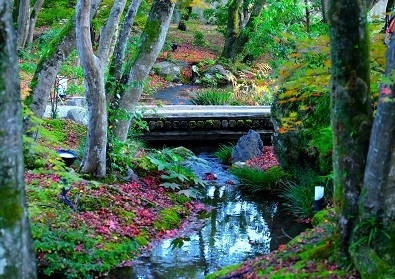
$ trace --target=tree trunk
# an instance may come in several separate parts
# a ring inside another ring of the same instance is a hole
[[[132,63],[132,66],[127,68],[127,72],[123,75],[120,88],[124,87],[123,91],[119,93],[120,97],[119,102],[110,106],[117,108],[113,119],[111,116],[111,126],[113,126],[113,133],[120,141],[125,141],[130,127],[133,112],[142,93],[143,85],[150,71],[164,44],[175,4],[173,0],[155,0],[152,5],[144,30],[141,36],[141,40],[136,58]]]
[[[366,8],[363,1],[353,0],[330,0],[328,16],[330,27],[329,32],[330,36],[331,76],[331,121],[333,141],[334,187],[334,200],[338,215],[338,225],[339,233],[338,246],[340,254],[340,258],[349,256],[350,237],[356,223],[358,215],[358,207],[359,197],[362,189],[364,172],[372,122],[372,109],[369,91],[369,38],[367,29]]]
[[[392,236],[395,234],[394,224],[395,214],[395,195],[394,191],[395,179],[395,152],[394,148],[395,144],[395,83],[391,85],[383,84],[381,88],[376,115],[373,124],[364,178],[364,190],[361,196],[359,225],[355,231],[353,237],[353,246],[351,253],[353,262],[359,271],[363,278],[381,278],[380,275],[386,274],[393,265],[395,244],[393,240],[388,239],[385,234]],[[387,52],[387,63],[385,75],[390,79],[395,68],[395,42],[393,39]],[[360,240],[369,238],[372,230],[376,230],[370,243]]]
[[[192,6],[188,6],[187,8],[186,6],[186,13],[183,13],[180,20],[177,28],[180,30],[185,31],[187,30],[186,25],[186,23],[189,19],[192,12]]]
[[[366,1],[367,7],[367,11],[370,11],[373,7],[375,5],[380,1],[378,0],[368,0]]]
[[[330,0],[321,0],[321,9],[323,21],[325,23],[327,23],[327,17],[328,5],[328,1]]]
[[[33,41],[34,30],[36,23],[37,18],[42,6],[44,2],[44,0],[36,0],[36,1],[33,7],[30,17],[29,29],[28,32],[26,44],[30,45]]]
[[[29,27],[30,4],[30,0],[20,0],[19,7],[18,21],[17,32],[17,49],[19,50],[24,48],[26,43]]]
[[[91,0],[80,0],[77,2],[76,15],[76,34],[78,51],[84,76],[86,98],[88,105],[88,130],[83,158],[81,164],[80,173],[91,174],[96,177],[104,177],[106,173],[106,155],[107,133],[108,122],[104,78],[104,74],[106,63],[110,54],[111,44],[116,27],[118,25],[119,19],[124,9],[126,0],[119,1],[115,1],[112,8],[106,25],[101,31],[98,51],[96,57],[93,50],[90,29],[90,16]]]
[[[9,5],[9,0],[0,0],[0,41],[0,63],[0,117],[2,120],[0,127],[0,278],[4,279],[37,278],[36,272],[35,257],[33,250],[29,227],[24,186],[24,172],[22,146],[22,113],[20,96],[18,66],[15,43],[14,30],[12,26],[11,9]]]
[[[114,53],[109,68],[109,77],[106,86],[107,103],[110,104],[113,102],[116,92],[117,85],[119,84],[121,77],[123,63],[124,61],[127,44],[130,35],[134,20],[142,0],[132,0],[123,21],[116,44],[114,49]]]
[[[236,39],[230,47],[229,54],[230,52],[230,57],[227,58],[233,59],[237,57],[237,55],[241,54],[244,49],[245,44],[247,43],[249,38],[249,34],[250,34],[256,31],[256,25],[255,21],[260,15],[266,1],[264,0],[256,0],[255,4],[254,5],[248,21],[243,30],[239,32]],[[247,32],[244,31],[247,30]]]
[[[240,25],[239,10],[243,2],[243,0],[232,0],[229,5],[228,11],[227,28],[225,38],[225,42],[223,51],[221,55],[221,57],[228,59],[234,58],[232,56],[232,47],[233,45],[240,33]]]
[[[57,37],[52,40],[49,45],[47,50],[38,63],[37,68],[30,84],[31,91],[29,95],[25,98],[24,103],[32,112],[34,116],[41,118],[43,117],[48,101],[51,89],[62,64],[69,55],[76,47],[75,19],[73,16],[65,25]],[[32,128],[35,126],[32,122],[30,116],[26,116],[24,120],[24,133],[31,137],[36,138],[37,136],[37,130]],[[93,0],[91,10],[92,12],[91,19],[96,12],[100,4],[101,0]]]

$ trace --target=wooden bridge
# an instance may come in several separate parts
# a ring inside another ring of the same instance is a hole
[[[208,106],[186,105],[169,105],[160,108],[156,106],[146,106],[140,109],[144,120],[150,129],[142,133],[139,137],[150,142],[161,141],[229,141],[237,140],[251,129],[259,133],[263,141],[269,141],[273,132],[273,126],[270,117],[270,106]]]

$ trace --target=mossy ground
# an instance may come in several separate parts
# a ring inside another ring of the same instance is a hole
[[[227,267],[219,271],[206,276],[205,279],[226,278],[244,278],[253,279],[257,278],[274,279],[282,279],[286,278],[293,279],[304,279],[309,278],[313,279],[324,278],[329,278],[356,279],[360,278],[357,272],[353,269],[351,270],[337,266],[332,260],[333,243],[335,228],[333,210],[319,212],[316,220],[322,221],[319,225],[302,233],[285,245],[281,245],[278,249],[269,254],[244,262],[240,265]]]

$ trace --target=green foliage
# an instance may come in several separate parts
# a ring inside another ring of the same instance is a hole
[[[73,5],[69,6],[68,4],[69,0],[57,0],[55,1],[45,1],[41,10],[38,16],[36,25],[37,27],[44,26],[52,26],[57,27],[61,26],[64,21],[74,14],[75,8]]]
[[[34,247],[39,257],[45,253],[45,266],[41,265],[40,268],[46,275],[55,275],[60,273],[67,278],[87,278],[93,274],[97,274],[107,272],[116,266],[121,261],[129,260],[131,255],[136,251],[136,244],[130,240],[125,240],[121,243],[114,243],[108,242],[103,244],[102,236],[90,237],[92,232],[87,227],[81,226],[77,230],[65,229],[62,226],[58,227],[50,227],[46,224],[38,222],[34,222],[31,226],[31,230]],[[68,222],[65,217],[64,222]]]
[[[359,222],[353,231],[359,236],[358,240],[353,243],[350,247],[350,249],[354,249],[357,245],[362,244],[369,246],[373,245],[372,244],[372,241],[377,240],[378,237],[383,237],[387,239],[387,240],[391,239],[390,235],[385,231],[383,224],[378,221],[377,219],[373,218],[368,218]]]
[[[241,182],[242,188],[248,191],[253,193],[261,191],[269,190],[276,185],[277,182],[283,177],[284,173],[281,168],[275,166],[266,170],[256,169],[258,168],[242,167],[231,167],[231,173],[238,177]]]
[[[319,156],[319,168],[322,174],[323,173],[329,173],[332,169],[332,150],[333,146],[332,139],[332,132],[331,127],[326,127],[322,129],[314,132],[314,134],[310,143],[310,145],[314,147],[318,150]],[[311,129],[312,132],[315,129]]]
[[[119,141],[116,137],[112,136],[110,141],[109,139],[108,146],[108,152],[107,156],[111,162],[111,169],[121,174],[125,174],[127,172],[127,168],[132,168],[132,170],[137,158],[138,153],[144,148],[144,143],[136,139],[128,139],[125,141]]]
[[[194,36],[194,38],[192,44],[198,46],[202,47],[206,45],[207,44],[205,40],[204,39],[204,35],[202,31],[195,31]]]
[[[191,102],[196,105],[226,105],[231,103],[233,99],[233,93],[226,90],[218,89],[207,89],[196,93],[196,96],[191,98]]]
[[[209,25],[210,24],[216,24],[216,20],[215,15],[216,10],[214,9],[208,8],[210,9],[204,9],[203,12],[203,17]]]
[[[295,41],[309,37],[316,37],[321,34],[325,33],[326,27],[321,22],[321,13],[317,10],[316,12],[310,11],[310,31],[309,35],[304,24],[305,18],[305,4],[302,0],[296,1],[288,0],[279,2],[271,0],[267,2],[265,7],[262,11],[260,18],[257,22],[257,31],[251,36],[249,36],[249,41],[246,46],[246,52],[253,55],[254,57],[258,57],[263,54],[270,57],[273,65],[278,65],[287,60],[289,56],[295,48]]]
[[[219,145],[219,149],[215,151],[213,155],[221,160],[221,162],[225,164],[229,164],[234,146],[234,143],[230,143],[226,144],[221,144]]]
[[[166,188],[170,188],[173,190],[182,190],[178,192],[195,198],[197,193],[195,188],[190,188],[193,190],[188,190],[189,186],[205,186],[205,182],[197,177],[190,168],[192,162],[202,164],[206,164],[205,160],[200,159],[193,155],[188,155],[186,159],[181,153],[181,156],[176,149],[165,148],[161,150],[155,150],[147,157],[151,163],[157,167],[157,170],[166,172],[162,176],[161,174],[161,179],[165,181],[160,185]]]

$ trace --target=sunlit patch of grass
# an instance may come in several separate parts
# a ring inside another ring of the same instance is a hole
[[[195,97],[191,98],[191,102],[196,105],[226,105],[231,103],[233,99],[233,94],[232,92],[219,89],[209,89],[211,90],[206,90],[196,93]]]

